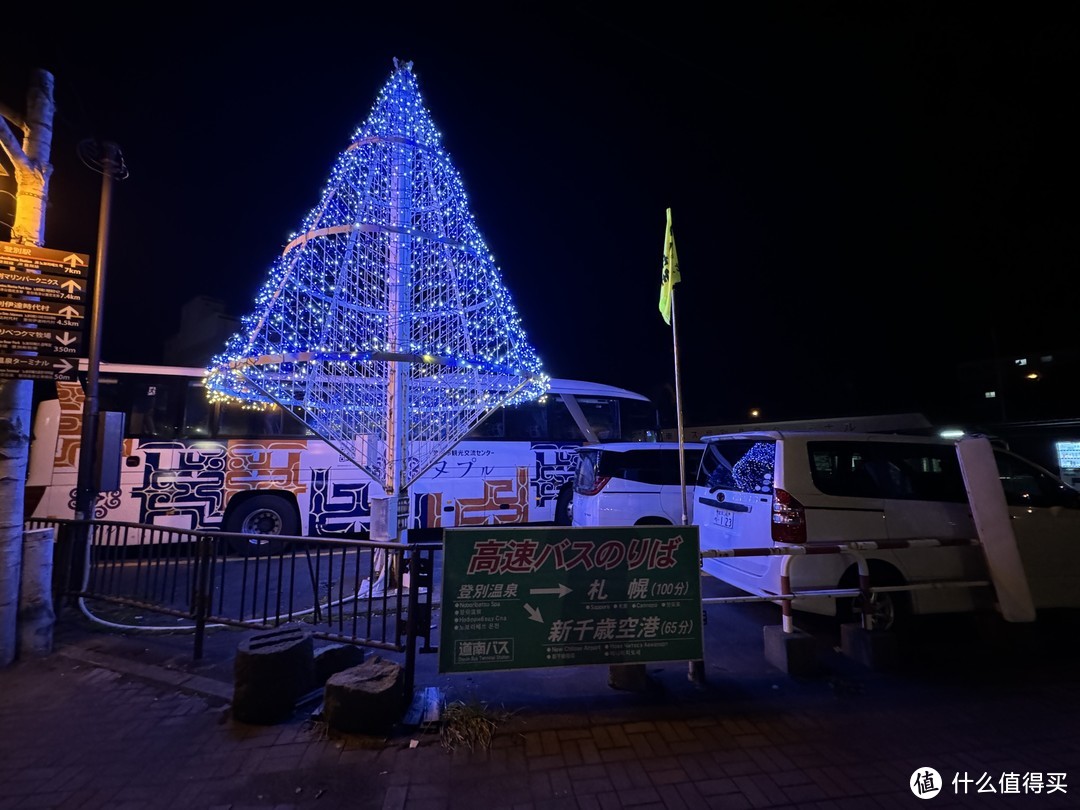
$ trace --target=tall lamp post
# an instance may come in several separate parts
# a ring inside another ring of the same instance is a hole
[[[101,448],[97,448],[98,388],[107,251],[113,180],[126,178],[126,170],[118,145],[108,142],[84,141],[80,146],[80,153],[87,164],[102,173],[102,184],[97,243],[96,268],[88,350],[88,369],[83,411],[75,513],[77,519],[93,520],[97,494],[94,478],[94,460]]]

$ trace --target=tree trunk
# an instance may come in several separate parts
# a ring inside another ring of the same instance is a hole
[[[18,656],[38,658],[48,656],[52,651],[55,620],[52,593],[53,556],[55,541],[53,528],[44,528],[24,532],[21,586],[18,613]]]
[[[8,666],[15,660],[17,648],[17,616],[22,564],[23,510],[22,505],[27,467],[30,410],[32,395],[32,382],[17,380],[0,383],[0,666]]]
[[[22,571],[23,509],[31,425],[33,381],[17,379],[0,382],[0,668],[10,665],[16,658],[19,588]],[[52,170],[50,159],[54,109],[53,76],[45,70],[35,70],[27,94],[27,114],[25,123],[0,106],[0,146],[12,162],[17,183],[15,222],[11,241],[39,246],[43,239],[49,182]],[[9,125],[9,118],[23,133],[21,144]]]

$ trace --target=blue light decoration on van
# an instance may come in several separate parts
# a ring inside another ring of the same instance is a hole
[[[732,467],[732,476],[737,489],[746,492],[772,492],[775,457],[775,442],[759,442],[754,444],[738,462]]]

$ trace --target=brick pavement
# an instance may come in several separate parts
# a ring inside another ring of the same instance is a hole
[[[918,648],[919,661],[900,673],[875,673],[830,657],[821,677],[795,678],[765,667],[714,662],[704,685],[689,684],[683,664],[651,668],[660,688],[645,695],[612,691],[593,667],[555,673],[490,673],[462,680],[420,672],[417,686],[438,682],[451,700],[489,698],[513,713],[500,724],[489,748],[445,750],[436,729],[399,729],[385,739],[333,733],[301,711],[275,727],[246,725],[230,718],[227,636],[206,662],[196,663],[159,638],[125,637],[79,627],[59,632],[52,656],[20,661],[0,672],[0,808],[109,808],[115,810],[215,808],[382,808],[486,810],[501,808],[760,808],[832,810],[899,807],[1080,808],[1080,699],[1077,695],[1077,656],[1057,649],[1064,638],[1052,633],[1038,650],[956,645],[944,640]],[[907,785],[915,769],[932,766],[948,780],[955,774],[1065,773],[1066,792],[999,794],[953,795],[951,784],[931,801],[919,802]]]

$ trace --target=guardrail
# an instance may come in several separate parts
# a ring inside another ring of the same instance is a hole
[[[793,633],[792,600],[798,598],[816,598],[859,597],[868,605],[874,593],[925,590],[960,587],[967,588],[993,586],[990,580],[946,580],[900,585],[873,586],[868,561],[862,552],[880,550],[895,550],[919,548],[981,546],[980,540],[972,538],[948,539],[918,538],[920,539],[885,541],[855,541],[842,543],[730,549],[700,551],[700,558],[768,556],[782,556],[780,580],[782,593],[728,597],[711,597],[702,599],[703,604],[719,604],[769,601],[779,603],[782,611],[782,628],[785,633]],[[858,586],[854,588],[842,588],[792,592],[790,570],[795,558],[831,554],[846,555],[855,559],[858,575]],[[860,618],[864,629],[872,629],[873,616],[865,609]]]
[[[274,537],[265,543],[251,543],[252,538],[234,533],[192,531],[161,526],[98,520],[36,519],[25,522],[28,529],[52,527],[56,533],[53,592],[57,610],[64,601],[78,605],[89,617],[107,625],[148,630],[143,624],[120,624],[124,615],[108,617],[91,614],[85,600],[95,600],[99,614],[105,605],[127,607],[188,620],[174,629],[194,632],[196,659],[202,658],[206,628],[218,625],[264,630],[293,622],[308,624],[317,638],[405,654],[405,685],[412,689],[417,642],[423,641],[422,651],[431,651],[431,624],[435,554],[443,548],[441,542],[402,543],[343,538]]]

